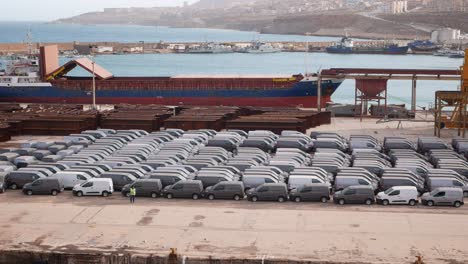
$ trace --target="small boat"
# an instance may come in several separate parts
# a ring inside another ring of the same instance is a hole
[[[453,58],[464,58],[465,54],[466,53],[462,50],[454,50],[446,48],[444,48],[433,53],[434,56],[439,56]]]

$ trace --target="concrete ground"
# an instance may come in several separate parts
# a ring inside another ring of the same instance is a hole
[[[275,259],[281,258],[316,261],[371,263],[412,263],[418,255],[423,256],[426,263],[465,263],[468,258],[468,223],[467,219],[468,207],[456,208],[447,207],[431,208],[420,205],[413,207],[406,206],[354,205],[341,206],[333,204],[287,202],[282,204],[271,202],[252,203],[247,201],[169,200],[162,198],[137,198],[136,204],[131,205],[127,199],[116,193],[111,197],[73,197],[69,191],[56,197],[48,196],[25,196],[19,191],[9,191],[0,197],[0,250],[48,250],[62,252],[78,252],[83,251],[104,252],[141,253],[167,255],[171,248],[176,248],[180,255],[193,257]]]
[[[117,193],[110,197],[73,197],[68,191],[56,197],[46,196],[23,196],[20,191],[8,191],[0,196],[0,250],[28,250],[66,252],[109,252],[168,255],[170,248],[176,248],[179,254],[190,257],[245,258],[270,260],[285,259],[340,263],[413,263],[418,255],[424,256],[425,263],[468,263],[468,206],[456,209],[449,207],[429,208],[419,205],[415,207],[403,206],[340,206],[332,204],[308,203],[253,203],[245,201],[168,200],[164,199],[137,198],[137,203],[132,205]],[[402,122],[403,129],[397,128],[398,122],[378,123],[373,119],[334,118],[331,125],[322,126],[309,131],[334,131],[346,136],[353,134],[369,134],[381,139],[385,136],[403,136],[414,139],[422,135],[433,135],[432,123],[414,122]],[[27,136],[20,136],[0,146],[15,146],[32,138]],[[442,136],[447,139],[457,132],[445,129]],[[58,137],[32,137],[39,140],[54,139]]]
[[[364,134],[371,135],[382,141],[385,136],[399,136],[414,140],[421,136],[434,136],[434,123],[430,121],[433,120],[433,116],[422,113],[418,113],[416,121],[411,120],[409,121],[385,121],[373,118],[364,118],[361,122],[360,118],[342,118],[344,117],[332,118],[331,125],[323,125],[319,127],[313,128],[306,131],[309,133],[313,131],[320,131],[335,132],[347,137],[354,134]],[[447,140],[450,138],[457,136],[457,129],[441,129],[441,138]]]

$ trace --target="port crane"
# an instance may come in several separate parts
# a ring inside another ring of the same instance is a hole
[[[451,128],[458,128],[458,136],[466,137],[467,120],[468,88],[468,48],[465,52],[464,62],[460,69],[461,83],[459,91],[437,91],[435,98],[435,114],[434,135],[440,137],[440,132],[443,127]],[[442,111],[444,107],[449,107],[453,110],[451,116],[444,115]]]

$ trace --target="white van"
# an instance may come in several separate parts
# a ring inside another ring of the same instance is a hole
[[[50,177],[52,177],[61,179],[65,189],[70,189],[77,185],[87,181],[93,178],[86,173],[84,172],[83,172],[61,171]]]
[[[383,192],[379,192],[376,197],[378,203],[385,205],[394,204],[408,204],[412,206],[416,205],[418,200],[418,192],[416,187],[412,186],[395,186],[390,188]]]
[[[79,197],[84,196],[102,196],[106,197],[112,194],[114,190],[113,189],[113,184],[112,179],[108,178],[93,178],[83,183],[77,185],[73,187],[73,194]]]

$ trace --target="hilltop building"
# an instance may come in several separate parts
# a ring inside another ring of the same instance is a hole
[[[404,1],[398,0],[400,1],[391,1],[385,4],[384,7],[384,13],[393,14],[399,14],[406,13],[408,10],[408,1]]]
[[[468,14],[468,0],[425,0],[424,6],[434,11],[441,12],[467,12]]]

